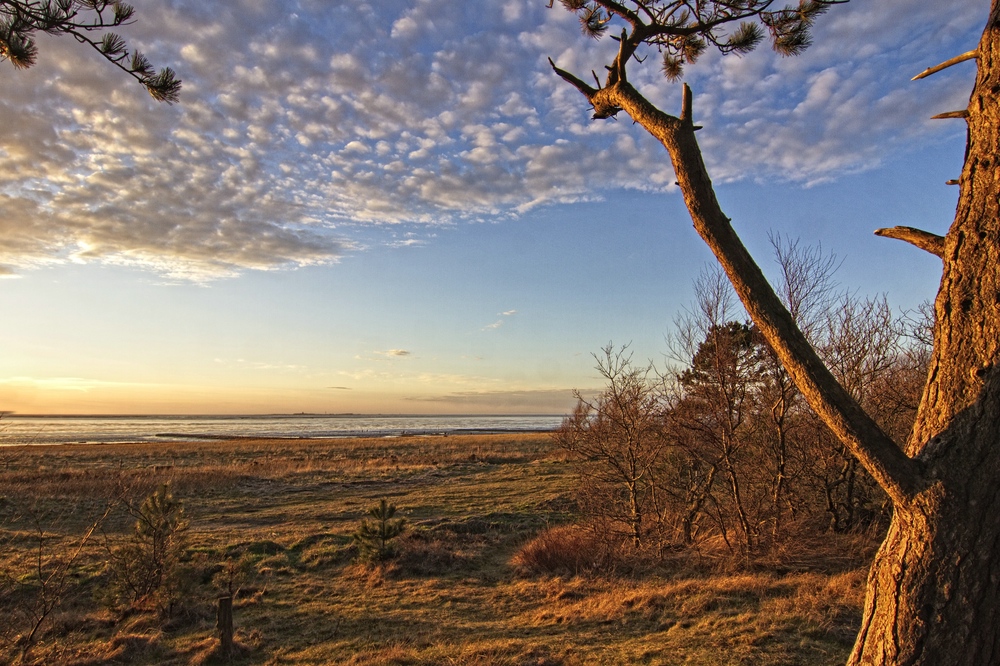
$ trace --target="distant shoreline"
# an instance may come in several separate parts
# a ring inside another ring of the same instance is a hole
[[[457,413],[435,414],[405,413],[304,413],[218,414],[181,413],[161,414],[144,413],[140,414],[35,414],[0,411],[0,421],[7,419],[163,419],[167,420],[180,419],[208,419],[229,420],[233,419],[300,418],[380,418],[388,419],[409,418],[443,419],[448,418],[538,418],[555,417],[562,418],[566,414],[552,413],[513,412],[509,413]]]
[[[379,438],[460,434],[518,434],[550,432],[558,428],[564,417],[560,415],[326,415],[198,416],[185,415],[153,416],[57,416],[35,417],[23,415],[0,419],[0,446],[141,442],[155,445],[171,441],[188,441],[268,439],[302,440],[307,439]]]
[[[198,440],[288,440],[293,441],[368,438],[429,437],[456,435],[477,435],[538,434],[554,432],[557,428],[495,429],[467,428],[463,429],[414,431],[395,432],[387,434],[376,432],[353,432],[323,436],[306,436],[298,435],[276,436],[246,435],[227,435],[176,433],[158,433],[154,437],[168,439],[173,441]]]

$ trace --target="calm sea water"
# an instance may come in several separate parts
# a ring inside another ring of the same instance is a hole
[[[556,429],[563,418],[558,415],[409,416],[403,415],[287,415],[255,416],[95,416],[41,417],[6,415],[0,420],[0,445],[39,445],[69,443],[149,442],[238,437],[310,437],[321,438],[363,436],[391,436],[471,432],[498,432],[541,431]]]

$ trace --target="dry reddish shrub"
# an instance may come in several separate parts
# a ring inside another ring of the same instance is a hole
[[[457,537],[449,532],[437,536],[424,531],[416,530],[402,537],[399,546],[399,553],[396,559],[400,572],[407,575],[420,576],[446,575],[469,565],[469,558],[461,551],[463,544],[458,543]]]
[[[595,538],[592,532],[576,526],[558,526],[542,530],[537,536],[522,547],[512,558],[511,563],[517,568],[529,573],[562,574],[574,574],[599,568],[606,558],[605,545]]]

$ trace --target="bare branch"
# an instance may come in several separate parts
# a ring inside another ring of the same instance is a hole
[[[611,0],[595,0],[596,3],[608,11],[621,17],[635,27],[642,24],[641,18],[637,14],[618,2]]]
[[[684,83],[682,90],[682,108],[680,118],[681,122],[692,123],[692,112],[693,103],[691,90],[688,84]]]
[[[663,50],[667,61],[678,63],[674,69],[679,75],[681,62],[694,62],[706,44],[686,37],[690,35],[718,46],[722,37],[713,33],[716,27],[754,17],[770,32],[775,49],[784,54],[794,54],[807,46],[813,17],[840,0],[817,0],[800,6],[809,8],[770,10],[770,0],[747,2],[689,2],[678,0],[664,7],[681,11],[675,16],[658,16],[649,25],[633,23],[632,35],[619,44],[617,59],[609,69],[608,84],[598,91],[551,63],[555,72],[585,95],[595,111],[594,118],[608,118],[623,110],[664,145],[671,157],[677,179],[696,230],[717,257],[751,317],[813,409],[899,506],[907,504],[926,484],[920,463],[908,457],[834,377],[800,330],[733,229],[718,202],[694,133],[690,90],[686,89],[680,117],[672,116],[655,107],[626,80],[618,76],[618,69],[642,42]],[[613,13],[617,8],[613,0],[603,0],[597,4]]]
[[[969,113],[967,109],[942,113],[931,117],[931,119],[968,119]]]
[[[959,63],[978,57],[978,50],[972,50],[950,59],[938,65],[926,69],[922,72],[911,79],[913,81],[924,78]]]
[[[854,454],[897,504],[904,504],[920,490],[925,482],[918,463],[907,456],[837,381],[809,343],[788,312],[741,241],[719,205],[691,125],[658,110],[627,82],[600,91],[610,102],[617,104],[661,142],[670,154],[679,185],[696,229],[716,256],[752,319],[786,368],[810,405],[837,436]]]
[[[597,89],[593,88],[577,77],[570,73],[557,67],[550,57],[549,62],[553,70],[562,78],[579,90],[588,100],[594,108],[593,119],[604,119],[613,117],[622,110],[612,102],[612,98],[605,93],[609,88]]]
[[[944,237],[907,226],[896,226],[891,228],[882,228],[878,229],[874,232],[877,236],[902,240],[939,257],[943,259],[944,249]]]
[[[615,62],[616,67],[614,71],[618,80],[623,81],[627,81],[626,72],[626,66],[627,62],[630,57],[627,53],[627,31],[623,28],[621,35],[619,52]]]
[[[571,84],[576,88],[590,101],[597,91],[575,76],[567,71],[557,67],[550,56],[548,60],[553,70],[562,78]]]

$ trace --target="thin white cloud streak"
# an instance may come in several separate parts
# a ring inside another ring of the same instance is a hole
[[[569,389],[553,389],[519,390],[458,391],[452,393],[410,397],[406,400],[417,403],[447,405],[457,410],[476,411],[521,412],[530,413],[545,412],[557,414],[565,413],[571,409],[576,400],[575,393]]]
[[[0,180],[0,275],[54,262],[93,261],[138,266],[175,278],[202,280],[238,273],[328,263],[358,248],[358,226],[393,224],[440,225],[471,218],[516,215],[539,205],[592,199],[613,188],[659,191],[672,188],[673,175],[663,148],[630,122],[590,122],[583,98],[549,71],[547,56],[581,74],[603,68],[615,44],[582,39],[573,15],[538,0],[457,0],[363,3],[147,0],[137,3],[138,21],[126,34],[159,65],[172,65],[185,81],[181,104],[171,107],[151,102],[138,86],[71,41],[43,37],[39,65],[23,73],[2,65]],[[709,54],[689,71],[706,158],[716,181],[779,179],[808,184],[867,169],[916,142],[953,135],[958,131],[925,120],[935,112],[963,107],[971,83],[968,70],[910,84],[907,78],[930,64],[927,54],[969,49],[987,10],[980,0],[928,4],[888,0],[835,7],[818,25],[814,46],[801,57],[782,59],[764,49],[742,59]],[[654,63],[633,67],[632,81],[668,111],[679,105],[677,86],[664,84]],[[385,244],[417,244],[409,237]]]
[[[377,361],[382,362],[395,359],[404,359],[412,356],[412,352],[404,349],[389,349],[387,350],[375,350],[372,352],[375,356],[371,358],[367,358],[361,355],[355,356],[355,360],[364,361]]]
[[[480,330],[484,331],[495,330],[503,327],[507,320],[509,318],[517,314],[517,310],[510,310],[499,313],[500,319],[492,323],[485,326]]]

